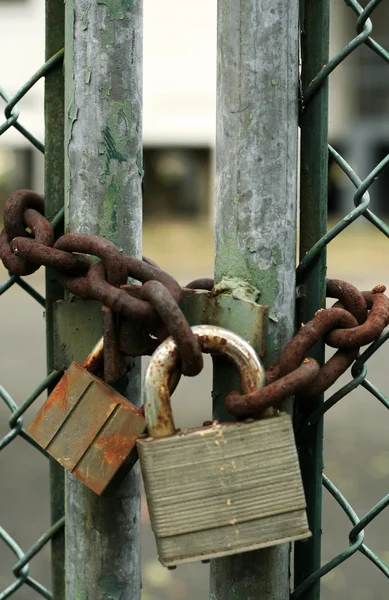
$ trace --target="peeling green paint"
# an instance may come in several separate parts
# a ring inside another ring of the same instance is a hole
[[[131,105],[129,101],[110,101],[111,111],[106,127],[102,131],[101,136],[102,138],[99,144],[100,164],[100,172],[99,181],[103,184],[107,181],[107,177],[111,174],[111,161],[126,162],[129,157],[129,142],[132,116],[131,115]]]
[[[100,235],[107,239],[115,240],[117,229],[117,202],[118,198],[122,198],[124,194],[121,183],[122,183],[121,178],[116,177],[114,181],[113,181],[107,186],[103,201],[103,213],[101,218],[99,221]]]
[[[83,31],[87,30],[89,22],[89,14],[88,14],[91,7],[91,4],[89,4],[81,13],[81,19],[80,17],[82,29]]]
[[[234,277],[239,272],[241,280],[252,281],[247,266],[244,256],[242,256],[238,248],[236,238],[232,237],[228,240],[223,240],[223,247],[219,249],[218,258],[218,262],[216,266],[216,280],[220,281],[223,277],[228,276]]]
[[[76,578],[75,595],[75,599],[73,600],[89,600],[88,592],[85,590],[81,589],[80,585],[80,581],[77,571],[76,573]]]
[[[64,200],[65,216],[65,223],[68,223],[69,200],[71,192],[71,180],[68,156],[68,149],[72,136],[73,125],[78,116],[78,108],[75,103],[75,88],[74,71],[71,66],[64,71],[65,89],[65,96],[64,101],[67,108],[65,119],[65,154],[64,177],[64,182],[65,196]],[[65,20],[65,57],[64,64],[73,65],[74,49],[74,24],[75,0],[66,0],[66,13],[67,17]]]
[[[244,282],[259,294],[261,304],[271,307],[269,317],[273,322],[277,322],[277,316],[273,309],[278,290],[278,268],[281,264],[282,260],[282,255],[280,247],[276,247],[271,250],[271,265],[266,269],[259,269],[256,261],[255,252],[260,251],[253,240],[249,245],[245,253],[238,246],[235,238],[233,237],[227,240],[223,240],[223,247],[218,250],[218,261],[216,271],[216,280],[221,283],[229,280],[232,281],[236,278],[236,273],[240,273],[237,281]],[[276,340],[270,334],[268,342],[268,353],[273,351]]]
[[[233,204],[237,205],[238,204],[240,200],[248,199],[252,196],[252,192],[248,192],[244,193],[239,193],[233,197]],[[247,195],[250,194],[250,196]]]
[[[111,160],[117,160],[120,162],[125,162],[126,158],[120,153],[117,147],[116,142],[109,127],[108,127],[102,131],[102,135],[103,141],[99,145],[99,150],[100,154],[104,157],[105,161],[105,166],[104,171],[100,180],[102,184],[106,180],[106,176],[110,174],[110,164]]]
[[[142,151],[140,148],[137,153],[137,157],[136,162],[138,170],[139,175],[142,179],[144,177],[143,160],[143,156]]]
[[[110,93],[112,88],[112,85],[108,82],[104,82],[99,88],[99,89],[101,93],[101,97],[105,100],[109,100]]]
[[[256,252],[258,248],[258,244],[257,244],[255,239],[254,238],[250,238],[252,239],[249,239],[247,245],[247,249],[252,253]]]
[[[109,600],[121,600],[122,596],[123,590],[125,586],[123,583],[120,583],[115,573],[105,576],[101,576],[98,582],[99,586],[102,590],[102,598]]]
[[[223,277],[220,282],[215,285],[212,291],[212,295],[217,295],[221,293],[228,294],[237,299],[249,301],[257,302],[261,292],[249,282],[237,277]]]
[[[68,141],[69,143],[71,139],[73,126],[75,121],[77,120],[79,111],[79,108],[75,103],[73,98],[68,108]]]
[[[127,12],[132,12],[134,8],[134,0],[98,0],[98,4],[104,4],[107,8],[107,15],[111,21],[116,20],[123,20]]]
[[[82,51],[85,56],[87,55],[88,46],[87,43],[86,39],[83,39],[82,42]]]
[[[115,26],[112,25],[105,28],[105,29],[101,30],[100,35],[101,46],[109,55],[109,50],[111,46],[111,45],[115,43],[116,30]]]
[[[141,203],[140,182],[136,165],[138,149],[142,147],[140,133],[136,134],[136,124],[141,123],[142,88],[141,84],[142,4],[127,0],[96,0],[66,0],[65,36],[66,118],[65,166],[66,174],[66,226],[74,231],[103,235],[125,250],[126,254],[139,256],[141,252]],[[126,500],[118,503],[117,498],[104,499],[103,507],[100,499],[90,495],[84,487],[67,478],[67,517],[70,524],[66,531],[67,597],[73,600],[124,600],[124,596],[140,600],[140,563],[138,526],[122,527],[123,521],[130,510],[131,517],[139,514],[139,475],[131,472],[131,484],[121,488],[120,498]],[[138,367],[131,372],[131,396],[138,399]],[[96,543],[100,538],[104,540],[104,544]]]

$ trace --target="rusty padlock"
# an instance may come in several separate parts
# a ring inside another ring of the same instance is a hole
[[[156,539],[159,560],[165,566],[234,554],[300,539],[310,536],[305,509],[306,505],[291,419],[288,414],[279,412],[253,422],[215,423],[211,425],[177,432],[174,425],[168,386],[169,372],[177,367],[178,355],[174,341],[170,338],[159,346],[153,355],[145,376],[144,403],[148,434],[139,438],[137,444],[152,528]],[[225,355],[235,363],[239,371],[243,393],[249,393],[265,384],[265,372],[253,348],[236,334],[215,326],[202,325],[191,327],[204,352]]]
[[[82,365],[73,362],[43,405],[28,431],[33,439],[64,467],[98,495],[108,494],[116,489],[137,459],[136,440],[139,435],[145,432],[146,426],[143,410],[138,408],[111,387],[90,372],[96,370],[95,366],[102,358],[104,350],[103,337]]]

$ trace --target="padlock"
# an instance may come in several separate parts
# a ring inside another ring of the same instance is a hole
[[[174,341],[169,337],[153,354],[145,376],[144,405],[148,434],[139,438],[137,444],[151,524],[156,540],[159,560],[164,566],[171,567],[181,563],[208,559],[262,548],[305,538],[310,536],[306,514],[306,505],[291,419],[288,414],[276,411],[270,416],[252,422],[214,423],[202,427],[176,431],[174,424],[167,381],[171,370],[177,367],[178,355]],[[253,348],[236,334],[217,326],[199,325],[191,328],[205,353],[225,355],[235,363],[239,371],[243,393],[249,393],[263,386],[265,382],[265,372]]]
[[[146,426],[143,410],[138,408],[115,390],[89,371],[96,371],[95,365],[102,359],[104,346],[102,338],[82,365],[72,361],[70,366],[45,402],[28,430],[31,437],[64,467],[98,495],[108,494],[116,489],[137,459],[136,440],[139,435],[145,432]]]

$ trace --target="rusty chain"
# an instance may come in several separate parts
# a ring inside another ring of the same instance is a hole
[[[176,340],[181,360],[181,370],[184,375],[195,376],[203,369],[203,358],[199,344],[179,306],[183,289],[173,277],[164,271],[152,260],[146,257],[141,260],[123,255],[112,242],[94,235],[68,233],[56,240],[52,225],[44,216],[44,197],[29,190],[17,190],[6,202],[4,214],[4,228],[0,235],[0,258],[7,269],[17,275],[30,275],[42,265],[54,269],[58,281],[69,292],[77,296],[102,302],[111,323],[113,313],[129,317],[141,328],[146,331],[152,348],[170,335]],[[279,407],[285,398],[297,394],[302,398],[317,395],[328,389],[352,364],[358,357],[360,348],[376,340],[389,323],[389,300],[384,294],[386,286],[376,286],[372,291],[360,292],[352,285],[341,280],[327,279],[327,296],[338,300],[332,308],[319,310],[310,322],[305,323],[284,349],[279,364],[267,370],[267,386],[256,392],[244,395],[237,391],[230,392],[226,398],[226,409],[234,416],[240,419],[258,417],[269,407]],[[311,348],[322,339],[337,351],[322,367],[308,355]],[[187,283],[186,288],[207,290],[212,293],[214,279],[204,278]],[[138,296],[130,295],[125,288],[128,277],[143,283]],[[100,259],[97,263],[91,260],[91,256]]]
[[[377,286],[370,292],[360,292],[352,285],[341,280],[327,279],[327,297],[337,298],[341,301],[335,303],[332,308],[318,310],[312,320],[302,326],[294,337],[286,346],[281,356],[280,363],[267,373],[268,385],[260,390],[251,394],[243,395],[236,391],[231,392],[226,399],[227,410],[233,415],[240,418],[260,416],[269,406],[278,407],[285,398],[297,394],[302,398],[312,397],[325,391],[351,366],[358,356],[360,347],[364,346],[377,339],[389,322],[389,300],[384,294],[385,286]],[[321,368],[315,359],[306,357],[312,347],[323,338],[330,346],[338,348],[337,352]]]
[[[108,240],[92,235],[70,233],[62,236],[54,243],[54,231],[51,224],[44,216],[44,202],[42,196],[29,190],[17,190],[6,202],[4,213],[4,228],[0,235],[0,257],[5,267],[14,274],[25,275],[33,273],[42,265],[54,269],[59,283],[70,293],[88,299],[100,301],[115,313],[132,318],[160,342],[170,335],[174,337],[180,350],[182,374],[196,376],[202,369],[203,359],[200,347],[178,305],[182,294],[182,288],[174,278],[158,267],[154,261],[145,257],[141,260],[125,256]],[[123,287],[129,277],[139,281],[143,284],[139,298],[132,297]],[[97,257],[101,261],[92,263],[89,256]]]

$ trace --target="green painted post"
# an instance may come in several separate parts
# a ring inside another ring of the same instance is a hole
[[[126,254],[139,257],[141,253],[141,198],[142,160],[142,0],[102,0],[92,3],[88,0],[65,0],[65,102],[66,112],[65,135],[65,198],[66,226],[69,231],[100,235],[111,240]],[[123,600],[140,600],[140,506],[139,465],[136,465],[114,496],[109,498],[99,498],[69,474],[66,478],[66,596],[68,600],[119,598]],[[138,361],[129,374],[128,392],[133,402],[139,401],[140,371]],[[74,349],[76,353],[78,341],[74,339]]]
[[[301,120],[301,159],[300,234],[300,254],[301,258],[327,231],[328,173],[328,84],[326,80],[323,85],[305,108]],[[320,420],[300,446],[299,454],[308,508],[308,518],[313,537],[303,543],[295,543],[295,588],[314,571],[321,566],[321,536],[323,445],[323,420]],[[314,2],[306,0],[302,3],[301,23],[302,75],[302,89],[305,89],[328,61],[329,45],[329,16],[330,4],[329,0],[318,0]],[[325,306],[325,297],[326,253],[324,249],[315,264],[298,282],[301,297],[298,303],[298,322],[303,323],[312,318],[317,310]],[[296,416],[297,422],[302,422],[325,400],[322,394],[309,400],[309,406],[304,401],[295,403],[299,410]],[[304,600],[320,600],[320,579],[304,595]],[[324,344],[319,344],[311,355],[321,363],[324,363]]]
[[[64,202],[64,85],[63,68],[60,64],[56,69],[51,71],[45,78],[45,209],[47,218],[52,219],[63,206]],[[62,0],[46,0],[46,59],[50,58],[64,46],[64,5]],[[46,332],[47,366],[48,373],[53,370],[54,350],[53,321],[53,303],[57,300],[63,298],[63,289],[57,282],[52,269],[46,269]],[[65,575],[64,571],[65,551],[65,538],[63,530],[56,534],[51,543],[52,559],[52,588],[54,600],[65,600]],[[50,459],[51,523],[56,523],[64,514],[64,469],[55,461]],[[56,232],[59,236],[63,232],[58,228]]]
[[[217,98],[215,279],[241,291],[247,299],[258,295],[257,301],[270,306],[270,321],[266,361],[268,365],[277,363],[282,350],[294,332],[296,241],[298,99],[298,0],[218,0],[218,81]],[[211,561],[211,600],[289,600],[289,544]],[[234,385],[230,368],[215,360],[214,397],[215,417],[224,418],[224,393]]]

